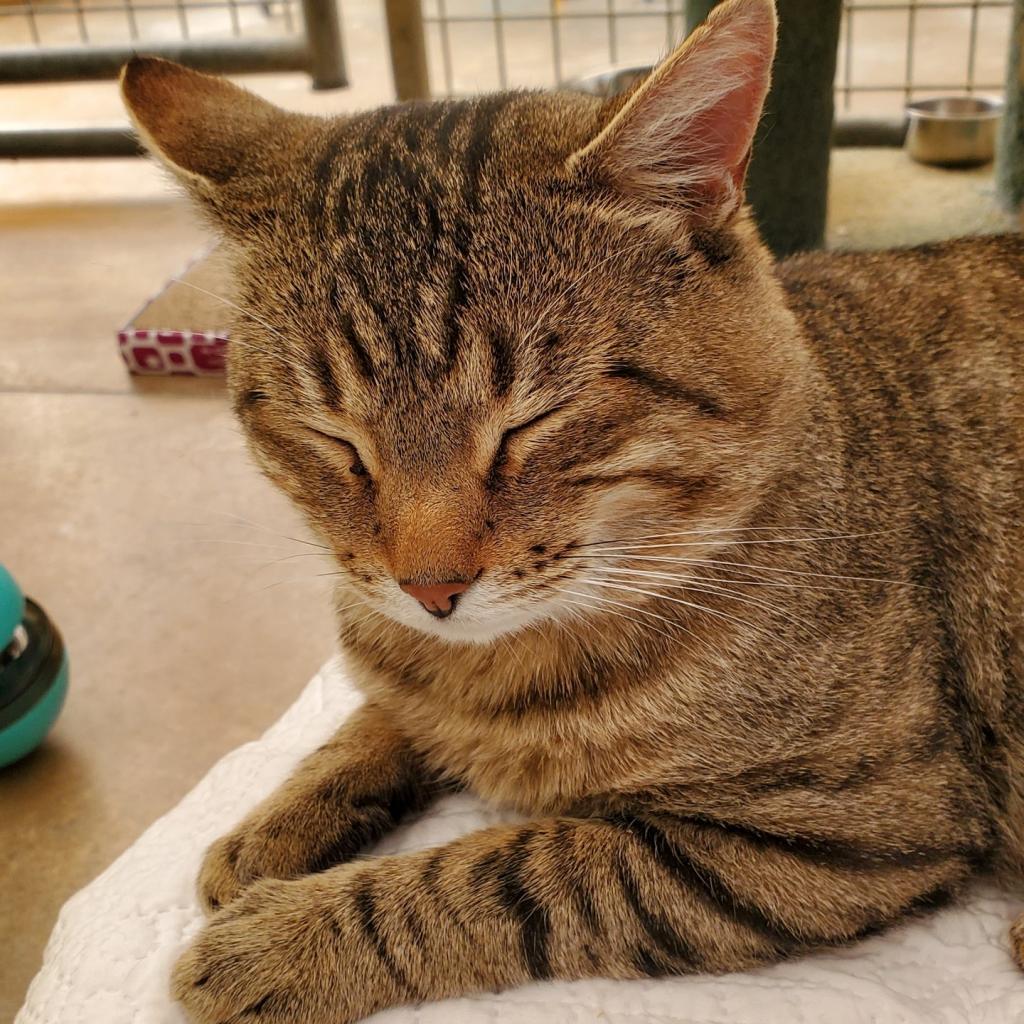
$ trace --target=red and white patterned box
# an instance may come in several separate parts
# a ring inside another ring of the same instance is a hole
[[[121,329],[118,336],[121,355],[130,373],[144,375],[162,375],[177,374],[197,376],[223,375],[226,367],[225,358],[227,342],[226,334],[193,331],[130,329]]]
[[[225,261],[215,249],[200,255],[141,307],[117,335],[121,356],[130,373],[142,375],[220,376],[225,372],[228,335],[223,325],[225,306],[230,304],[230,277]]]

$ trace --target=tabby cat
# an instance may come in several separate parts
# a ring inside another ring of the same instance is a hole
[[[282,787],[208,853],[198,883],[211,920],[176,966],[172,988],[195,1020],[342,1024],[384,1007],[554,978],[629,977],[741,969],[861,937],[952,900],[979,871],[1021,877],[1024,850],[1024,240],[999,236],[875,254],[809,255],[773,265],[742,202],[745,167],[769,80],[776,25],[771,0],[730,0],[627,96],[607,101],[573,94],[507,93],[460,101],[406,104],[333,120],[285,113],[231,84],[155,59],[134,59],[123,72],[123,94],[146,144],[184,184],[227,239],[238,287],[229,381],[235,407],[258,463],[294,501],[336,559],[341,643],[366,702]],[[374,858],[356,856],[401,819],[455,786],[527,816],[423,852]],[[1024,927],[1017,923],[1012,952],[1023,957]]]

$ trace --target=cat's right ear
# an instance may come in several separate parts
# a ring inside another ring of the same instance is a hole
[[[231,213],[256,204],[265,204],[272,194],[278,163],[309,118],[287,113],[223,78],[203,74],[159,58],[135,57],[123,67],[120,83],[123,100],[144,146],[166,166],[194,196],[223,219],[232,220]]]
[[[626,97],[609,101],[606,124],[595,138],[568,160],[570,173],[629,198],[712,225],[724,223],[742,204],[744,180],[753,139],[769,85],[776,38],[776,18],[773,0],[728,0],[713,9],[707,20]]]

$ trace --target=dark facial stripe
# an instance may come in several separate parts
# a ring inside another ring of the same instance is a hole
[[[320,386],[325,403],[332,409],[340,409],[342,402],[342,391],[334,372],[330,359],[324,348],[318,345],[312,350],[312,370]]]
[[[450,367],[455,361],[459,346],[461,313],[467,302],[468,290],[466,260],[471,240],[471,234],[464,222],[460,221],[455,228],[454,243],[456,251],[456,262],[451,274],[448,287],[446,316],[447,328],[444,357],[446,366]]]
[[[350,349],[356,369],[364,379],[370,381],[374,379],[375,369],[367,347],[357,331],[351,315],[348,311],[341,308],[341,301],[338,291],[338,285],[336,280],[332,280],[328,302],[329,308],[338,316],[339,330],[340,336]]]
[[[397,987],[407,992],[410,988],[409,981],[404,971],[395,959],[376,923],[376,904],[372,889],[372,879],[366,878],[357,890],[354,897],[355,908],[362,932]]]
[[[701,961],[699,954],[670,924],[645,906],[637,882],[629,865],[624,858],[617,865],[619,882],[628,905],[649,938],[661,952],[667,956],[675,967],[675,974],[698,968]],[[658,973],[665,973],[664,968],[659,966]]]
[[[509,338],[503,330],[495,329],[490,332],[489,341],[491,364],[491,382],[497,396],[502,397],[507,394],[515,378],[515,355]]]
[[[588,487],[597,486],[612,487],[631,482],[648,484],[672,491],[677,498],[689,501],[707,492],[712,483],[705,477],[693,477],[671,471],[651,469],[618,474],[595,474],[583,475],[569,480],[569,484]]]
[[[474,213],[479,209],[479,189],[482,172],[490,155],[493,134],[498,115],[503,108],[513,101],[514,97],[506,94],[498,94],[479,99],[474,106],[475,116],[470,126],[468,139],[464,155],[464,163],[466,170],[464,182],[464,195],[467,207]]]
[[[483,98],[472,105],[472,120],[468,122],[467,139],[462,158],[464,170],[459,207],[461,212],[456,224],[453,238],[456,257],[452,270],[448,294],[448,330],[445,346],[445,366],[450,367],[457,357],[460,338],[459,320],[468,298],[468,275],[467,264],[473,240],[473,220],[479,211],[481,178],[491,151],[492,137],[499,113],[513,98],[501,94]],[[445,137],[450,141],[450,133]]]
[[[535,980],[543,980],[551,977],[548,944],[551,927],[548,910],[530,891],[524,876],[524,869],[529,858],[529,843],[533,834],[525,828],[506,853],[498,875],[498,895],[504,909],[518,923],[522,958],[530,976]]]
[[[648,390],[658,397],[685,403],[697,409],[701,414],[710,418],[721,419],[727,418],[727,411],[724,406],[717,398],[702,391],[686,387],[655,372],[644,368],[629,360],[618,360],[607,367],[606,376],[610,378],[624,380]]]
[[[736,238],[730,233],[722,230],[709,230],[694,233],[691,237],[690,243],[692,248],[703,257],[707,265],[712,268],[716,268],[726,263],[734,257],[738,246]]]
[[[256,389],[249,389],[237,396],[233,402],[233,408],[236,415],[240,417],[245,413],[249,411],[256,406],[268,400],[269,396],[263,391]]]
[[[452,139],[457,127],[463,120],[465,113],[465,105],[455,102],[441,104],[447,108],[439,124],[436,137],[439,149],[449,157],[453,156]]]

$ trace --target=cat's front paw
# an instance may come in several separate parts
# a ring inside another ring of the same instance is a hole
[[[206,914],[215,913],[236,899],[247,887],[262,879],[292,879],[320,870],[329,865],[323,861],[322,850],[326,842],[331,850],[338,850],[335,860],[340,861],[358,848],[358,837],[346,844],[332,835],[318,835],[316,820],[303,816],[301,804],[252,816],[227,835],[213,843],[206,852],[198,880],[198,892]],[[340,828],[343,838],[349,830]]]
[[[277,878],[286,879],[303,873],[304,862],[294,837],[285,836],[283,840],[269,831],[247,824],[213,843],[205,854],[198,881],[198,889],[201,902],[206,913],[213,914],[237,898],[246,887],[262,878]]]
[[[357,940],[353,940],[344,890],[324,884],[321,876],[290,881],[263,880],[248,888],[231,906],[213,916],[188,950],[181,956],[173,972],[172,991],[196,1024],[221,1024],[241,1018],[250,1024],[349,1024],[374,1008],[366,1000],[372,993],[372,969],[369,973]]]

